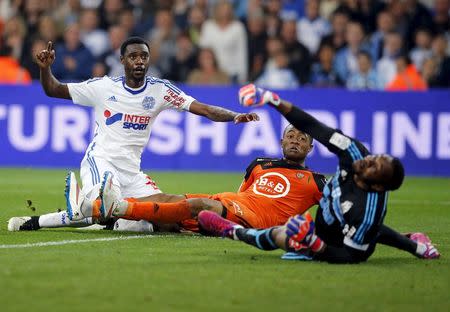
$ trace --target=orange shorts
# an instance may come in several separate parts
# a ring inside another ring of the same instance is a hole
[[[263,227],[260,219],[257,215],[251,208],[254,205],[247,198],[236,193],[227,192],[223,193],[215,194],[209,198],[220,201],[227,211],[225,218],[236,223],[241,225],[245,227],[254,228],[258,228]]]

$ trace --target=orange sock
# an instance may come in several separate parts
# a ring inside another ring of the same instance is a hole
[[[185,196],[187,199],[194,198],[208,198],[212,195],[208,194],[200,193],[193,193],[191,194],[185,194]]]
[[[174,203],[165,203],[143,202],[138,202],[133,197],[125,200],[128,201],[128,207],[126,213],[123,218],[135,220],[144,220],[156,222],[167,223],[173,223],[182,221],[191,218],[191,213],[188,204],[186,200],[179,201]]]
[[[92,217],[95,218],[100,218],[100,211],[101,199],[96,199],[96,200],[92,202]]]

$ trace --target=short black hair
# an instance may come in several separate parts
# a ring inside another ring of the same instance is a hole
[[[392,166],[392,175],[391,179],[387,182],[385,186],[387,190],[394,190],[398,189],[402,185],[404,178],[405,175],[404,168],[399,158],[395,157],[394,157],[391,162]]]
[[[288,124],[284,129],[282,134],[282,138],[284,138],[284,137],[288,131],[292,128],[293,128],[301,132],[306,136],[308,140],[311,145],[313,144],[313,138],[308,134],[302,131],[297,129],[294,125],[290,124]]]
[[[125,51],[128,45],[135,44],[145,44],[150,51],[150,49],[149,45],[143,38],[139,37],[131,37],[127,39],[121,44],[120,51],[121,56],[124,56]]]

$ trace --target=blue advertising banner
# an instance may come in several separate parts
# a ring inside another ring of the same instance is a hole
[[[331,89],[303,89],[279,92],[281,96],[306,110],[323,122],[361,140],[374,153],[388,153],[401,158],[409,175],[450,176],[450,91],[438,91],[407,93],[359,92]],[[158,169],[168,170],[243,171],[254,158],[262,156],[273,157],[282,156],[279,142],[283,128],[288,124],[279,114],[269,107],[252,109],[260,115],[261,121],[246,124],[216,123],[192,114],[166,110],[158,116],[153,128],[151,137],[142,158],[142,168],[147,170]],[[0,166],[23,166],[73,168],[78,167],[92,136],[95,124],[92,109],[75,105],[70,101],[48,98],[38,83],[30,86],[0,86]],[[237,87],[202,87],[180,86],[182,90],[202,102],[221,106],[238,111],[249,111],[237,104]],[[321,144],[315,143],[315,147],[307,163],[313,170],[329,173],[334,172],[337,161]]]

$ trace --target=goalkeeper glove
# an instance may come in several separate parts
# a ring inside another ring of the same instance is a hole
[[[316,252],[323,250],[324,245],[323,241],[314,233],[314,223],[310,214],[305,212],[305,217],[298,215],[294,216],[289,219],[286,225],[286,234],[288,238],[288,245],[296,251],[303,249],[309,248],[311,251]]]
[[[249,107],[255,107],[264,105],[268,103],[277,106],[280,104],[281,100],[279,96],[275,93],[261,88],[256,87],[254,84],[248,84],[240,88],[239,93],[239,103],[244,106]]]

